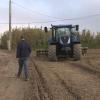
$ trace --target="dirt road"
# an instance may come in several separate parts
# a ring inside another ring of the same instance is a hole
[[[89,55],[88,53],[88,57],[84,57],[81,61],[73,62],[74,61],[69,61],[51,62],[47,61],[49,60],[43,59],[36,59],[31,58],[32,61],[31,64],[33,66],[31,71],[33,77],[32,77],[34,81],[33,80],[33,85],[37,91],[36,93],[35,91],[34,97],[38,99],[35,100],[100,100],[100,66],[99,68],[100,61],[99,56],[98,58],[95,54],[96,57],[92,56],[92,57],[88,59]],[[34,92],[34,87],[33,90]]]
[[[30,58],[29,67],[30,76],[30,80],[27,82],[23,81],[23,77],[20,79],[16,79],[15,75],[18,67],[18,65],[14,54],[10,54],[6,52],[2,51],[0,53],[0,100],[100,100],[100,50],[96,51],[96,53],[96,54],[90,52],[94,52],[96,50],[89,52],[87,56],[83,57],[81,61],[75,61],[77,62],[71,61],[67,61],[65,60],[57,62],[49,62],[47,58],[43,57],[38,58],[32,55]]]
[[[0,51],[0,100],[24,100],[25,96],[25,93],[27,93],[27,91],[30,85],[30,83],[28,82],[23,81],[23,79],[18,79],[16,78],[16,74],[18,67],[17,60],[16,62],[17,58],[16,60],[15,55],[13,55],[5,51]]]

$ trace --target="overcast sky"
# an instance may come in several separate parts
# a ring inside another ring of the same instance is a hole
[[[100,31],[100,15],[92,17],[84,18],[86,19],[74,20],[69,20],[59,21],[57,20],[70,19],[76,18],[83,17],[91,15],[100,14],[100,0],[12,0],[12,23],[24,23],[20,25],[21,26],[25,26],[24,24],[26,23],[26,27],[27,25],[28,27],[28,23],[34,23],[30,25],[33,26],[38,26],[36,27],[45,26],[50,26],[52,24],[79,24],[80,26],[80,30],[85,29],[83,28],[89,29],[94,32]],[[8,25],[4,24],[1,24],[2,23],[8,23],[9,15],[8,17],[9,0],[0,0],[1,2],[0,4],[0,32],[8,30]],[[12,26],[20,26],[17,24]],[[51,21],[57,21],[55,22],[49,22]],[[49,23],[44,23],[44,22],[48,22]]]

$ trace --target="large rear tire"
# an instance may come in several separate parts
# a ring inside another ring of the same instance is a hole
[[[81,58],[81,44],[74,44],[73,49],[73,56],[74,60],[80,60]]]
[[[57,61],[56,50],[56,45],[49,45],[48,50],[48,57],[50,61]]]

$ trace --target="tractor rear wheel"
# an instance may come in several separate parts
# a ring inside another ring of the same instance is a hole
[[[49,45],[48,50],[48,57],[50,61],[57,61],[56,50],[56,45]]]
[[[80,60],[81,58],[81,44],[74,44],[73,49],[73,54],[74,60]]]

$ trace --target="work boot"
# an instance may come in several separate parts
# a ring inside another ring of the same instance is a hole
[[[25,78],[25,81],[29,81],[29,78]]]

